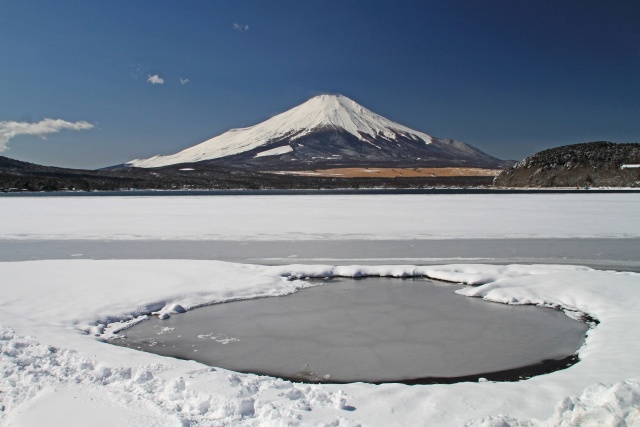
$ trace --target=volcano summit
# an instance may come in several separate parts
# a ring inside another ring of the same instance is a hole
[[[382,117],[342,95],[319,95],[300,105],[252,127],[230,130],[220,135],[172,155],[160,155],[145,159],[136,159],[125,164],[130,167],[151,168],[182,164],[245,166],[265,170],[302,170],[318,168],[379,167],[460,167],[503,168],[511,164],[491,156],[465,143],[451,139],[433,137]]]

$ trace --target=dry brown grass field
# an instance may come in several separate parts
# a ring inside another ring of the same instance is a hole
[[[342,168],[320,169],[309,171],[297,171],[275,172],[279,174],[330,177],[359,178],[386,178],[409,177],[444,177],[467,176],[495,176],[502,171],[498,169],[468,168],[460,167],[445,167],[441,168]]]

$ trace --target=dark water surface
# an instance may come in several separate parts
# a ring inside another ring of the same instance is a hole
[[[237,371],[265,374],[294,380],[328,382],[392,382],[435,377],[464,377],[534,365],[548,359],[558,360],[574,354],[584,341],[587,325],[569,318],[559,311],[528,306],[508,306],[454,294],[460,286],[419,279],[368,278],[363,280],[339,279],[286,296],[225,303],[201,308],[163,320],[149,319],[121,333],[127,338],[112,340],[115,344],[163,355],[192,360]]]

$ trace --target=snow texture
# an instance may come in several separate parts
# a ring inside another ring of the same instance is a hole
[[[0,199],[0,239],[91,239],[104,240],[158,239],[197,240],[260,240],[265,241],[366,239],[370,240],[488,238],[521,238],[640,237],[640,194],[584,194],[391,195],[238,196],[140,197],[37,197]]]
[[[572,266],[531,265],[367,266],[295,265],[271,267],[213,261],[173,260],[75,260],[0,262],[0,426],[68,425],[71,418],[81,425],[128,426],[298,426],[436,425],[441,426],[640,426],[640,328],[640,275]],[[587,314],[601,323],[591,329],[579,355],[581,361],[568,369],[510,384],[487,382],[426,386],[352,384],[346,385],[303,385],[269,377],[240,374],[192,362],[153,355],[103,343],[105,339],[150,316],[175,316],[199,306],[239,299],[282,296],[309,285],[305,277],[360,276],[370,275],[401,277],[417,275],[473,285],[458,292],[460,297],[475,297],[506,304],[538,304],[560,308],[575,319]],[[438,239],[512,237],[640,237],[640,197],[635,194],[500,195],[418,196],[328,196],[156,197],[0,198],[0,239],[194,239],[269,240],[434,238]]]
[[[638,372],[640,349],[640,275],[574,266],[529,265],[367,266],[293,265],[272,267],[209,261],[173,260],[67,260],[0,263],[2,282],[0,325],[0,425],[15,426],[67,424],[70,416],[100,425],[156,425],[247,426],[286,425],[348,426],[371,425],[506,426],[640,426],[640,382]],[[499,303],[543,305],[563,309],[572,317],[587,314],[601,323],[591,329],[579,354],[581,361],[567,369],[523,381],[508,383],[486,382],[428,386],[350,384],[346,385],[303,385],[268,377],[240,374],[187,361],[172,359],[107,344],[101,341],[149,315],[176,315],[202,305],[247,298],[283,295],[309,285],[304,278],[337,276],[360,277],[374,275],[396,277],[421,276],[476,285],[459,290],[460,297],[479,297]]]
[[[432,137],[424,133],[417,131],[385,118],[371,111],[342,95],[319,95],[300,105],[252,127],[231,130],[199,144],[172,155],[160,155],[147,159],[135,159],[126,164],[130,166],[147,168],[216,159],[249,151],[275,140],[285,138],[297,139],[319,129],[341,129],[355,136],[362,141],[367,141],[362,135],[373,137],[381,136],[389,140],[397,140],[398,134],[429,145],[432,141]],[[267,155],[286,153],[263,154],[273,150],[269,150],[260,154]]]

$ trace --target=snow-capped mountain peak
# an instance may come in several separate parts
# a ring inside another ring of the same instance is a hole
[[[256,167],[263,169],[311,168],[324,166],[347,167],[378,165],[391,165],[400,167],[470,165],[482,167],[495,167],[503,162],[465,143],[449,139],[434,138],[424,133],[409,128],[373,112],[345,96],[339,95],[319,95],[298,106],[251,127],[230,130],[220,135],[175,154],[128,161],[127,166],[149,168],[178,164],[203,162]]]
[[[242,153],[263,146],[267,149],[270,143],[285,138],[294,141],[320,129],[335,129],[347,132],[362,141],[368,141],[366,137],[372,138],[396,139],[399,134],[415,140],[420,140],[427,144],[431,143],[432,139],[429,135],[419,132],[387,119],[371,111],[345,96],[339,95],[320,95],[310,99],[302,104],[252,127],[232,129],[216,137],[172,155],[132,160],[127,165],[137,167],[157,167],[181,163],[188,163],[221,158]]]
[[[427,143],[431,143],[431,137],[423,133],[413,130],[383,117],[371,111],[345,96],[341,95],[319,95],[296,107],[272,119],[280,119],[273,123],[279,125],[280,130],[295,129],[303,132],[293,137],[296,139],[314,130],[325,127],[332,127],[345,130],[361,140],[365,140],[364,135],[374,138],[381,135],[393,139],[398,133],[415,135]]]

